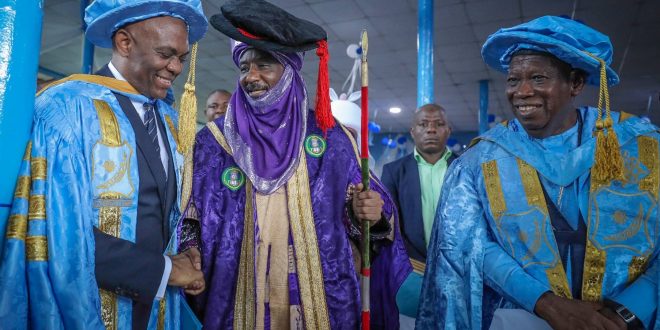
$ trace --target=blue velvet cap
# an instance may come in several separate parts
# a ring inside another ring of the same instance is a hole
[[[188,37],[191,44],[202,38],[208,29],[208,22],[203,12],[200,0],[96,0],[85,9],[85,21],[87,25],[86,34],[87,39],[98,47],[112,48],[112,36],[118,29],[128,24],[159,16],[170,16],[182,19],[188,25]]]
[[[587,74],[587,84],[598,86],[600,82],[600,62],[585,53],[591,53],[604,61],[607,65],[607,77],[608,85],[616,85],[619,81],[619,77],[610,66],[613,56],[613,47],[610,41],[609,37],[580,22],[571,19],[555,16],[544,16],[510,28],[504,28],[489,36],[482,48],[482,57],[487,64],[497,70],[506,73],[512,54],[521,49],[529,49],[549,53],[575,68],[584,70]]]

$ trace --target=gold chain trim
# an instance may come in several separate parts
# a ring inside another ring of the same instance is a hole
[[[101,138],[103,144],[108,146],[117,147],[121,145],[121,136],[118,123],[115,115],[113,111],[108,104],[104,101],[95,99],[93,102],[98,115],[99,123],[101,131]]]
[[[25,240],[26,234],[27,234],[28,222],[27,218],[25,214],[15,214],[10,216],[8,222],[8,226],[6,236],[7,239],[12,239]]]
[[[587,240],[583,273],[582,294],[582,300],[594,302],[598,302],[601,301],[602,285],[606,260],[606,251],[600,250],[594,246],[589,237]]]
[[[504,197],[497,164],[496,159],[482,164],[482,168],[485,185],[487,196],[490,206],[491,212],[496,222],[499,222],[501,216],[506,210],[506,203]]]
[[[640,189],[649,191],[657,202],[658,198],[658,192],[660,184],[660,162],[658,141],[653,138],[645,136],[640,136],[636,139],[638,140],[639,158],[642,164],[646,167],[649,172],[647,176],[642,179],[639,184]]]
[[[15,198],[19,198],[28,199],[30,190],[31,178],[30,176],[20,176],[18,179],[15,190],[14,197]]]
[[[306,328],[313,329],[330,329],[329,318],[325,294],[323,272],[321,267],[319,250],[311,204],[308,175],[307,170],[306,157],[302,155],[296,172],[287,183],[287,198],[290,217],[291,230],[295,249],[301,299]]]
[[[246,196],[244,222],[244,232],[241,247],[238,278],[234,306],[234,320],[233,325],[234,329],[254,329],[256,324],[255,300],[254,247],[254,218],[253,195],[253,188],[249,180],[245,180]]]
[[[45,195],[32,195],[29,199],[28,216],[29,220],[46,219],[45,202]]]
[[[99,289],[100,298],[102,306],[101,313],[101,317],[106,329],[107,330],[117,330],[117,297],[115,294],[103,289]]]
[[[26,255],[28,261],[48,261],[48,251],[47,240],[46,236],[30,236],[26,238]]]

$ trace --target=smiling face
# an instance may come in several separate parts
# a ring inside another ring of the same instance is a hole
[[[506,87],[506,94],[515,116],[529,135],[538,138],[543,138],[561,133],[573,126],[576,120],[576,111],[574,111],[573,100],[581,91],[584,85],[584,79],[574,71],[565,63],[546,55],[536,54],[528,55],[515,55],[510,61]]]
[[[254,99],[258,98],[264,94],[278,83],[284,71],[284,66],[267,52],[257,49],[251,48],[244,51],[239,60],[240,80],[240,84],[248,95]]]
[[[181,72],[188,53],[188,38],[187,25],[180,19],[168,16],[162,16],[148,19],[132,24],[118,30],[114,35],[113,63],[128,82],[142,94],[150,98],[161,99],[165,97],[174,80]]]
[[[208,121],[212,121],[223,115],[227,110],[228,105],[231,97],[231,94],[225,91],[216,91],[209,96],[206,103],[206,109],[205,113]]]

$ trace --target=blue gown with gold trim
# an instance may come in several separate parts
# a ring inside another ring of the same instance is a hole
[[[75,75],[54,84],[37,97],[32,135],[21,168],[9,220],[0,226],[6,227],[6,236],[0,249],[0,327],[6,329],[131,329],[132,300],[98,288],[95,277],[93,226],[112,236],[135,242],[139,181],[135,137],[130,123],[112,92],[118,92],[134,100],[146,102],[147,98],[139,94],[127,83],[105,77],[82,75]],[[179,289],[168,287],[165,299],[154,303],[148,329],[179,329]],[[175,169],[178,189],[180,189],[183,158],[176,150],[176,136],[177,112],[159,99],[158,111],[165,125]],[[180,214],[178,201],[170,214],[169,227],[173,233]],[[166,254],[176,254],[177,242],[170,241]]]
[[[595,147],[594,131],[597,112],[595,108],[581,108],[579,113],[584,122],[579,145],[575,142],[580,134],[575,127],[562,136],[540,140],[529,137],[517,120],[493,128],[478,139],[478,143],[452,164],[445,179],[431,239],[417,322],[418,329],[488,329],[495,308],[522,308],[532,313],[537,299],[547,291],[572,299],[571,262],[562,263],[543,190],[574,229],[583,218],[587,228],[586,250],[582,267],[581,299],[591,301],[614,300],[624,305],[634,313],[650,328],[660,328],[657,321],[658,283],[657,259],[660,234],[659,192],[660,184],[660,156],[658,128],[639,118],[623,113],[613,113],[616,131],[625,165],[625,181],[595,182],[590,175]]]

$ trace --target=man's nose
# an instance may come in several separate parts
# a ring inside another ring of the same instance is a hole
[[[175,57],[168,62],[167,69],[176,76],[180,74],[183,68],[183,64],[180,60],[179,58]]]
[[[259,76],[258,72],[257,67],[256,65],[250,65],[248,71],[245,76],[245,79],[247,83],[257,81],[259,80]]]
[[[534,90],[531,82],[527,80],[522,80],[519,85],[516,89],[514,95],[520,97],[528,97],[533,95],[534,94]]]

